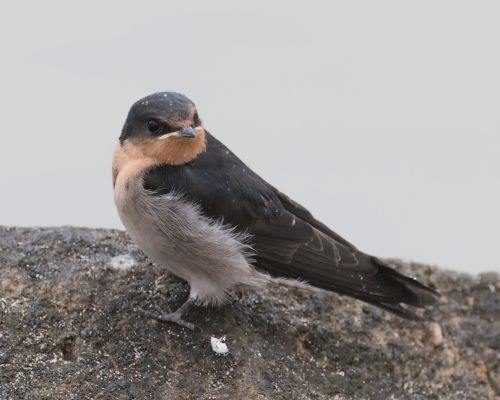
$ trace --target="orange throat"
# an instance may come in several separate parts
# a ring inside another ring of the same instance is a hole
[[[127,170],[127,176],[131,173],[130,168],[132,163],[137,168],[132,168],[136,174],[148,167],[161,164],[180,165],[187,163],[195,159],[199,155],[206,150],[206,136],[203,128],[198,127],[196,130],[196,138],[171,137],[161,140],[154,138],[141,139],[137,140],[131,139],[117,145],[114,152],[112,170],[114,186],[121,171]]]

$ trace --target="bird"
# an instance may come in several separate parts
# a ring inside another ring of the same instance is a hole
[[[251,289],[256,290],[274,281],[284,284],[334,292],[358,299],[409,320],[420,320],[416,309],[436,304],[439,295],[437,291],[395,270],[385,261],[360,250],[313,216],[311,212],[263,179],[206,129],[193,102],[181,93],[166,91],[151,94],[135,102],[130,108],[113,154],[112,171],[114,201],[121,221],[132,239],[151,260],[189,283],[190,291],[187,299],[175,312],[166,312],[155,305],[157,314],[142,310],[159,321],[175,323],[193,330],[195,325],[183,319],[183,314],[193,305],[219,305],[227,301],[233,293]]]

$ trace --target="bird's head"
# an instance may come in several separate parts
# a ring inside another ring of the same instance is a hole
[[[132,105],[119,138],[120,145],[124,150],[135,154],[139,157],[146,157],[160,163],[179,165],[192,161],[206,149],[206,143],[205,132],[195,106],[191,100],[182,94],[174,92],[159,92],[143,98]]]

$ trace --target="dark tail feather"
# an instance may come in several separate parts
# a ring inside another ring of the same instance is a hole
[[[273,276],[297,279],[317,287],[353,297],[383,309],[405,319],[418,321],[423,319],[414,312],[413,307],[422,308],[435,304],[440,296],[438,292],[426,286],[414,279],[406,276],[395,270],[379,259],[359,252],[355,254],[359,260],[358,269],[348,266],[341,268],[326,268],[323,263],[312,264],[313,268],[305,268],[301,265],[286,264],[270,260],[257,259],[258,265]]]
[[[324,284],[324,282],[310,282],[316,286],[356,298],[385,310],[405,319],[416,321],[424,320],[416,314],[414,308],[423,308],[435,304],[440,296],[438,292],[424,285],[415,279],[405,276],[375,257],[367,256],[364,261],[372,264],[374,273],[365,275],[363,280],[352,279],[344,280],[339,276],[328,284]]]
[[[407,276],[403,275],[375,257],[371,259],[379,268],[374,278],[382,282],[389,282],[400,289],[396,291],[393,299],[380,299],[374,298],[369,295],[357,297],[361,300],[379,307],[394,314],[409,320],[419,321],[423,319],[415,314],[414,310],[405,306],[406,305],[413,307],[422,308],[435,304],[440,296],[437,291],[424,285],[415,279]]]
[[[367,303],[375,306],[407,320],[415,321],[419,322],[425,319],[419,316],[412,310],[400,304],[389,304],[368,300],[363,300]]]

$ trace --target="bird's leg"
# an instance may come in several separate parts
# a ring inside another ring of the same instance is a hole
[[[182,314],[187,311],[190,306],[195,302],[193,298],[188,298],[175,312],[165,313],[159,306],[155,305],[155,308],[158,313],[159,314],[155,314],[148,311],[144,311],[147,316],[155,319],[161,322],[172,322],[191,330],[195,330],[195,325],[191,323],[187,322],[182,319]]]

